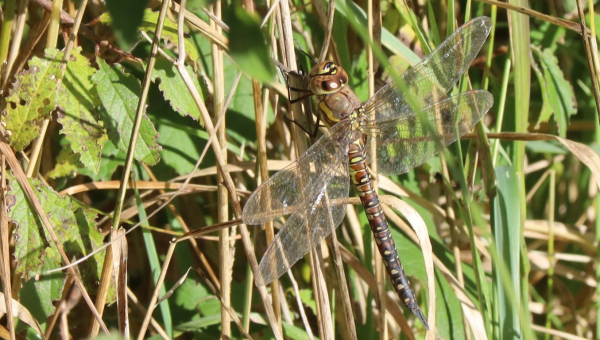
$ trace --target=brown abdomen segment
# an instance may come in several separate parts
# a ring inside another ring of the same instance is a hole
[[[392,282],[394,288],[400,298],[404,303],[420,320],[427,329],[429,329],[428,324],[423,314],[418,305],[413,291],[399,259],[398,254],[385,217],[381,208],[377,193],[373,189],[372,182],[366,166],[364,147],[360,139],[350,143],[349,150],[349,167],[352,180],[354,183],[362,204],[363,205],[379,251],[384,261],[387,272]]]

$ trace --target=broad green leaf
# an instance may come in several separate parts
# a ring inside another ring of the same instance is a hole
[[[113,19],[112,24],[116,40],[123,49],[127,50],[134,44],[137,39],[137,30],[142,21],[144,15],[144,11],[148,4],[148,0],[106,0],[106,6]]]
[[[57,100],[56,85],[57,80],[60,74],[59,68],[60,60],[41,59],[34,56],[29,62],[29,69],[18,74],[6,100],[6,113],[3,119],[6,124],[6,128],[11,132],[11,136],[10,145],[17,151],[23,150],[31,141],[39,136],[40,125],[44,119],[49,118],[50,112],[55,109]]]
[[[110,180],[115,171],[119,168],[118,167],[123,165],[125,161],[126,155],[118,150],[113,143],[106,143],[103,149],[100,166],[98,173],[91,172],[85,168],[80,168],[78,172],[79,174],[88,176],[94,181],[103,181]]]
[[[139,26],[139,31],[145,31],[153,36],[152,33],[155,32],[159,14],[158,12],[154,12],[147,8],[144,12],[143,18]],[[177,24],[168,18],[165,18],[163,28],[161,35],[161,39],[169,41],[175,44],[178,44]],[[188,38],[184,39],[184,44],[186,49],[186,53],[189,59],[195,62],[199,59],[199,54],[194,44],[193,45]],[[113,20],[107,11],[100,16],[99,21],[106,25],[112,25]]]
[[[79,154],[81,163],[92,172],[98,172],[103,143],[108,139],[102,123],[99,119],[95,108],[101,103],[95,86],[91,79],[96,70],[89,65],[87,58],[81,55],[81,47],[73,50],[68,63],[62,85],[65,90],[60,92],[58,104],[61,109],[58,115],[58,120],[62,126],[61,132],[69,142],[73,151]],[[56,50],[48,50],[46,54],[51,59],[59,60],[63,58],[63,53]]]
[[[284,334],[287,339],[300,340],[306,340],[313,339],[318,340],[319,338],[313,335],[313,337],[309,337],[308,333],[302,328],[296,326],[287,322],[282,322],[283,330]]]
[[[538,76],[544,96],[544,108],[536,126],[538,129],[540,122],[547,122],[550,118],[551,113],[558,126],[559,134],[561,137],[565,137],[570,116],[577,112],[576,105],[573,89],[570,84],[564,77],[564,75],[558,64],[558,60],[550,49],[546,49],[542,52],[534,47],[533,51],[535,51],[540,60],[540,64],[543,74],[543,81]],[[547,105],[552,108],[548,109]]]
[[[176,330],[183,331],[197,331],[200,329],[215,325],[221,324],[221,317],[220,313],[218,314],[212,314],[207,316],[201,317],[195,320],[183,323],[176,326]]]
[[[161,39],[169,41],[175,44],[179,44],[177,28],[177,24],[166,17],[161,35]],[[158,12],[152,12],[151,10],[147,9],[144,16],[140,30],[145,30],[153,33],[156,29],[156,24],[158,20],[159,14]],[[195,45],[187,38],[184,39],[185,50],[188,58],[193,62],[197,62],[200,57]]]
[[[307,308],[311,309],[313,313],[317,313],[317,308],[316,303],[314,299],[314,295],[312,290],[306,289],[300,289],[299,292],[300,297],[301,301],[305,304]]]
[[[191,273],[185,281],[175,290],[174,295],[174,300],[175,305],[179,306],[187,310],[196,311],[197,307],[201,300],[211,295],[207,289],[196,281]]]
[[[240,145],[248,140],[256,141],[255,116],[255,112],[253,98],[252,83],[250,79],[242,75],[236,90],[228,107],[227,118],[227,123],[228,135]],[[224,63],[225,79],[225,88],[228,92],[233,89],[233,85],[239,71],[229,60],[225,59]],[[267,117],[267,128],[273,123],[275,119],[271,106],[269,106]]]
[[[67,254],[77,254],[76,257],[81,257],[102,246],[104,237],[102,233],[96,227],[97,212],[89,208],[75,199],[71,199],[72,207],[77,223],[77,229],[74,234],[80,238],[72,240],[67,244],[63,245]],[[95,254],[94,256],[78,266],[81,277],[90,294],[96,294],[97,283],[101,276],[103,267],[105,252],[102,251]],[[113,303],[116,299],[116,289],[115,285],[111,283],[106,298],[107,303]]]
[[[169,101],[173,109],[183,116],[189,116],[198,121],[203,125],[201,114],[188,89],[175,66],[164,58],[158,58],[152,75],[153,82],[160,78],[159,89],[163,92],[165,99]],[[192,77],[194,84],[202,96],[201,87],[196,77]],[[196,73],[189,67],[187,67],[189,73],[193,76]]]
[[[57,179],[55,178],[65,177],[77,172],[79,167],[83,166],[79,160],[80,159],[79,155],[75,154],[71,149],[62,147],[56,159],[55,166],[51,171],[46,174],[47,178]]]
[[[194,135],[189,134],[187,130],[161,123],[158,127],[160,137],[159,141],[163,148],[162,153],[162,160],[179,174],[183,174],[191,172],[200,155],[201,149],[207,143]]]
[[[30,179],[30,184],[48,217],[63,248],[69,258],[79,258],[102,245],[103,236],[95,227],[96,213],[84,207],[69,197],[61,197],[53,190],[36,179]],[[16,224],[15,235],[15,256],[17,264],[16,273],[23,274],[26,280],[37,275],[46,263],[50,261],[54,268],[62,264],[62,259],[59,255],[49,235],[39,219],[37,214],[27,200],[16,179],[11,178],[9,194],[12,202],[9,211],[9,218]],[[79,265],[78,269],[88,291],[93,294],[97,287],[95,283],[98,279],[102,269],[103,257],[101,253]]]
[[[9,207],[9,217],[15,223],[16,227],[14,232],[15,236],[15,249],[14,254],[16,262],[15,274],[24,274],[24,279],[27,280],[37,274],[46,258],[46,249],[48,244],[40,233],[42,227],[41,222],[36,214],[32,213],[31,208],[17,181],[13,179],[10,184],[10,190],[8,195],[12,197]]]
[[[134,77],[123,72],[123,68],[118,65],[110,66],[102,60],[98,59],[99,69],[92,78],[96,83],[101,102],[106,111],[101,110],[100,115],[109,134],[109,138],[122,152],[126,153],[129,146],[141,88],[138,80]],[[155,165],[160,157],[159,153],[160,147],[157,143],[158,135],[149,119],[144,116],[142,120],[137,141],[134,152],[134,156],[136,160],[145,162],[149,165]]]
[[[233,111],[248,118],[253,122],[255,118],[252,85],[251,80],[246,77],[242,76],[237,87],[234,95],[228,108],[229,111]],[[226,91],[232,91],[234,82],[239,72],[239,71],[234,64],[227,60],[225,60],[224,65],[225,87]],[[268,118],[270,123],[272,123],[272,115]],[[245,129],[248,130],[248,125],[245,123]],[[229,122],[232,119],[228,119]]]
[[[59,272],[48,275],[43,274],[38,277],[32,278],[24,284],[20,292],[20,298],[21,302],[32,314],[39,321],[46,319],[55,312],[55,307],[52,302],[61,299],[65,279],[64,274]],[[42,265],[41,272],[56,268],[61,265],[59,256],[54,249],[48,247],[43,251],[48,255],[46,260]]]
[[[242,71],[251,77],[262,82],[268,82],[273,81],[275,74],[275,69],[269,54],[269,50],[258,19],[239,6],[235,6],[228,14],[226,21],[230,28],[229,37],[229,54]]]

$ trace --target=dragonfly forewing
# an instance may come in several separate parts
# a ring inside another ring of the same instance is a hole
[[[340,224],[345,214],[345,207],[348,201],[350,179],[347,165],[330,168],[326,181],[319,183],[320,188],[314,197],[307,197],[306,201],[298,206],[303,207],[293,213],[267,249],[259,265],[259,270],[256,274],[256,284],[260,286],[268,284],[283,275],[294,264],[307,253],[316,246]]]
[[[324,186],[332,180],[332,175],[340,168],[347,168],[347,148],[348,143],[344,141],[344,131],[347,127],[341,124],[331,129],[314,144],[299,158],[283,169],[272,176],[259,187],[248,200],[244,208],[242,218],[245,224],[263,224],[281,216],[288,215],[298,211],[302,212],[307,210],[308,201],[317,197]]]
[[[488,91],[475,90],[462,93],[448,98],[424,109],[414,116],[408,116],[394,120],[379,122],[371,122],[372,126],[366,129],[371,131],[370,135],[376,137],[378,173],[385,174],[402,174],[417,166],[422,164],[472,129],[475,124],[483,117],[493,104],[493,97]],[[374,157],[368,157],[369,161]]]

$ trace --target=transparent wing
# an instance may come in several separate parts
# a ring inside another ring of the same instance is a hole
[[[447,97],[447,93],[469,67],[483,45],[491,29],[491,19],[486,17],[478,17],[464,24],[445,40],[430,54],[421,62],[405,72],[400,78],[400,84],[390,83],[379,90],[365,105],[365,112],[369,120],[374,121],[394,119],[412,115],[421,108],[430,106]],[[411,107],[408,101],[416,107]]]
[[[332,172],[328,174],[329,184],[321,183],[316,196],[307,198],[306,204],[301,204],[302,209],[296,210],[289,218],[284,226],[267,249],[259,265],[259,270],[256,274],[256,284],[260,286],[268,284],[282,275],[311,249],[317,245],[341,223],[345,213],[345,206],[348,200],[349,186],[350,180],[347,166],[331,168]]]
[[[334,173],[338,172],[340,168],[346,169],[348,161],[348,134],[344,131],[349,128],[346,122],[342,122],[333,127],[314,144],[298,159],[271,177],[255,190],[244,207],[242,217],[244,223],[253,225],[267,222],[284,215],[288,215],[298,211],[304,212],[308,210],[308,206],[331,181]]]
[[[493,97],[489,92],[480,90],[466,92],[450,97],[424,109],[417,114],[383,122],[371,122],[374,128],[367,128],[365,132],[372,137],[376,137],[376,142],[378,173],[385,174],[402,174],[417,166],[422,164],[466,133],[480,120],[491,107],[493,103]],[[369,156],[368,162],[373,158]]]

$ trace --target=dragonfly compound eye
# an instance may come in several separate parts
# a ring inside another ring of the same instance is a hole
[[[313,93],[317,95],[323,95],[332,94],[338,91],[348,83],[348,75],[344,69],[331,62],[325,62],[316,66],[311,71],[311,77],[310,88]]]
[[[331,94],[336,92],[340,90],[344,85],[344,84],[338,76],[324,75],[319,75],[312,78],[310,87],[312,92],[317,95],[322,95]]]

